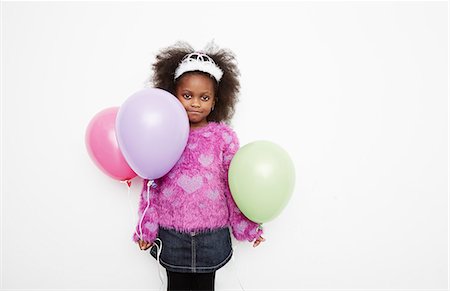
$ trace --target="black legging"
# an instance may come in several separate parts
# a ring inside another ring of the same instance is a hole
[[[194,290],[213,291],[215,283],[215,272],[209,273],[186,273],[172,272],[167,270],[168,286],[168,291],[177,290],[181,291],[181,290],[185,291]]]

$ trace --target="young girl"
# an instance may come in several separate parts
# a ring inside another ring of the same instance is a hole
[[[154,87],[170,91],[181,103],[187,112],[190,124],[190,131],[187,145],[181,157],[168,174],[154,181],[156,185],[150,192],[150,205],[142,218],[147,203],[147,180],[144,181],[139,208],[140,222],[133,237],[143,251],[154,245],[157,238],[162,241],[161,265],[166,268],[168,280],[168,290],[214,290],[215,272],[226,264],[232,256],[231,240],[229,226],[237,240],[249,240],[255,248],[265,239],[261,237],[262,231],[257,223],[251,221],[244,216],[237,207],[231,195],[228,184],[228,170],[231,160],[239,147],[239,142],[234,131],[226,124],[232,117],[240,86],[238,78],[239,73],[234,55],[231,51],[210,46],[205,52],[195,52],[188,43],[180,42],[160,51],[153,66],[154,73],[153,80]],[[156,247],[149,252],[156,258]]]

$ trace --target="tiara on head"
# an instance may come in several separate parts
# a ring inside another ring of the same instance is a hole
[[[190,53],[184,56],[180,63],[175,71],[174,79],[176,79],[186,72],[195,71],[200,71],[211,74],[215,78],[218,83],[223,75],[223,71],[219,67],[214,61],[213,59],[206,54],[199,52],[193,52],[195,53]]]

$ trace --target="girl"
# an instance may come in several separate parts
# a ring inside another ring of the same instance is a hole
[[[247,219],[237,207],[230,193],[228,185],[228,170],[231,160],[239,147],[239,142],[235,133],[226,123],[232,117],[240,86],[238,78],[239,73],[233,52],[223,49],[219,50],[212,45],[204,52],[195,52],[188,43],[180,42],[160,51],[153,66],[154,73],[153,80],[154,87],[169,91],[181,102],[188,114],[190,129],[187,145],[182,155],[170,172],[155,181],[156,186],[150,192],[150,207],[143,213],[147,205],[146,193],[148,180],[144,180],[139,209],[141,223],[137,227],[133,239],[143,251],[154,245],[157,238],[162,242],[161,265],[166,268],[168,280],[168,290],[214,290],[215,272],[226,264],[232,256],[232,249],[229,225],[236,240],[249,240],[255,248],[265,239],[261,237],[262,231],[258,224]],[[150,252],[156,259],[156,250],[152,247]]]

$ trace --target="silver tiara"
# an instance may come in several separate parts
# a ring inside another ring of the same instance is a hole
[[[200,71],[211,74],[215,78],[218,83],[223,75],[223,71],[219,67],[214,61],[213,59],[206,54],[198,52],[193,52],[195,53],[190,53],[184,56],[180,63],[175,71],[174,79],[176,79],[186,72],[195,71]]]

